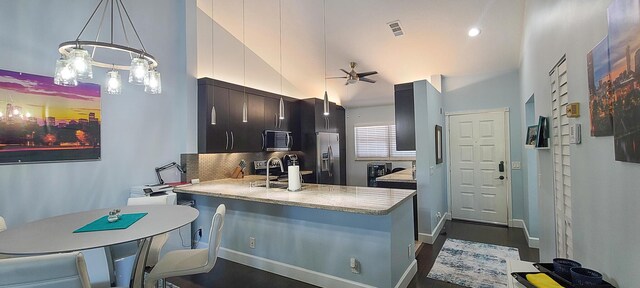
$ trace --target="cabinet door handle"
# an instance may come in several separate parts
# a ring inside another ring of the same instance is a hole
[[[291,137],[287,132],[287,142],[286,144],[287,148],[291,148],[290,143]]]
[[[228,131],[225,131],[226,139],[225,151],[226,150],[228,150],[229,138]]]
[[[229,150],[233,150],[234,146],[234,136],[233,131],[229,132],[231,133],[231,149]]]

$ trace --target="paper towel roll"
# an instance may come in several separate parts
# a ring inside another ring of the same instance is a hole
[[[288,169],[288,190],[291,191],[299,191],[301,188],[301,180],[299,166],[289,166]]]

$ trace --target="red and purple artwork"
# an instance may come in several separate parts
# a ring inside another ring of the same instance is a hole
[[[100,160],[100,116],[101,109],[100,86],[96,84],[82,83],[75,87],[67,87],[55,85],[52,77],[2,70],[0,70],[0,164],[57,161],[90,160]]]

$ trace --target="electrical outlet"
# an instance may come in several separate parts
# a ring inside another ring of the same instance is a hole
[[[249,237],[249,246],[251,249],[255,249],[256,240],[255,237]]]
[[[437,220],[439,220],[443,217],[442,216],[441,212],[437,212],[436,214]]]
[[[350,257],[350,264],[351,272],[355,274],[359,274],[360,272],[360,264],[358,260],[356,258],[352,257],[351,259]]]
[[[519,161],[512,161],[512,168],[513,170],[517,170],[521,169],[521,162]]]

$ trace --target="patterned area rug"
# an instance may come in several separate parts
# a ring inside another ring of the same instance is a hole
[[[427,277],[467,287],[480,288],[507,287],[508,278],[506,260],[510,259],[519,260],[519,254],[517,248],[508,247],[474,242],[455,239],[447,239],[437,257],[433,267]]]

